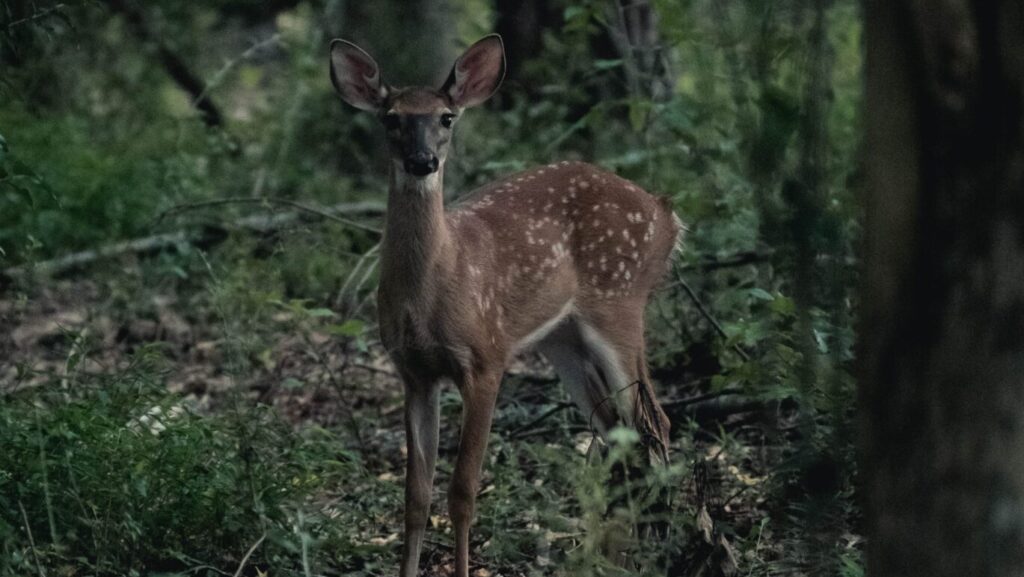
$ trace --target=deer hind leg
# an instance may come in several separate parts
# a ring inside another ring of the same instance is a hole
[[[609,396],[618,380],[615,365],[608,363],[606,359],[590,347],[577,320],[568,319],[559,325],[538,344],[538,349],[553,366],[575,404],[591,427],[603,435],[617,424],[619,420]]]
[[[642,318],[618,316],[614,325],[604,325],[571,317],[557,327],[539,343],[539,350],[552,364],[578,407],[594,429],[603,434],[617,425],[635,427],[640,433],[655,460],[667,461],[668,422],[654,396],[649,380],[644,355]],[[626,552],[630,546],[630,535],[650,534],[647,528],[659,529],[647,523],[631,526],[623,525],[621,520],[610,519],[602,544],[605,554],[625,567],[631,562]],[[612,485],[621,486],[625,478],[643,474],[646,465],[635,467],[626,463],[618,463],[612,468]],[[618,497],[610,505],[614,508],[625,497]],[[660,505],[656,504],[647,512],[656,513]]]
[[[636,428],[663,459],[668,441],[668,420],[657,401],[650,381],[644,356],[643,319],[635,315],[613,316],[614,322],[603,322],[601,318],[582,320],[573,316],[558,326],[541,341],[538,348],[552,364],[576,404],[590,424],[602,435],[618,424]]]

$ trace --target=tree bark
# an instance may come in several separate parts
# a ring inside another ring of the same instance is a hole
[[[129,29],[139,42],[148,49],[152,49],[155,56],[171,79],[192,99],[193,105],[199,112],[204,123],[210,127],[222,127],[224,117],[206,92],[206,83],[191,70],[182,57],[160,38],[150,27],[143,12],[129,0],[105,0],[111,9],[124,17]]]
[[[370,2],[355,0],[330,1],[328,11],[341,21],[340,27],[328,22],[331,34],[354,42],[369,52],[380,65],[385,82],[395,86],[418,85],[440,87],[454,63],[455,54],[454,43],[456,32],[452,8],[448,0],[377,0]]]
[[[671,97],[674,84],[674,80],[666,49],[662,42],[658,25],[658,16],[653,3],[648,0],[616,0],[610,9],[613,13],[611,21],[617,23],[610,31],[612,39],[622,56],[626,78],[632,94],[656,100],[666,100]]]
[[[868,540],[868,574],[874,576],[983,577],[1024,575],[1024,32],[1024,3],[1020,0],[948,0],[931,4],[912,0],[866,0],[866,215],[861,362],[862,456]]]
[[[506,80],[522,84],[522,88],[534,93],[539,91],[539,86],[532,86],[533,82],[541,83],[545,79],[524,77],[524,65],[528,62],[542,57],[544,31],[549,30],[559,30],[563,23],[562,12],[557,6],[543,0],[494,0],[495,32],[501,35],[505,45],[507,61],[506,65]]]

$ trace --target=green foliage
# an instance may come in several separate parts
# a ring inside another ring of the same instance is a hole
[[[771,459],[742,518],[724,526],[754,575],[786,574],[820,562],[825,573],[863,574],[855,531],[852,362],[858,210],[852,191],[858,179],[861,37],[857,3],[832,2],[826,16],[827,50],[816,54],[808,44],[811,15],[804,2],[658,0],[659,30],[673,67],[674,93],[658,101],[630,91],[623,56],[601,47],[615,23],[608,1],[556,2],[556,22],[543,22],[541,51],[507,81],[494,109],[468,112],[460,122],[445,179],[454,198],[501,174],[567,157],[595,161],[670,199],[689,229],[677,267],[649,309],[648,352],[665,398],[726,391],[776,407],[779,428],[751,441],[726,424],[675,423],[678,464],[636,483],[679,496],[666,518],[677,530],[661,550],[631,537],[619,543],[650,565],[664,562],[658,555],[690,556],[699,537],[687,488],[691,458],[710,442],[726,448],[739,468],[753,461],[748,443],[767,445]],[[257,2],[226,0],[199,5],[162,0],[143,4],[155,37],[139,40],[121,17],[92,2],[74,3],[10,30],[11,14],[0,10],[0,56],[8,68],[0,85],[0,267],[30,263],[123,240],[209,224],[226,227],[227,240],[209,247],[180,246],[140,258],[129,274],[101,266],[89,272],[109,293],[105,313],[123,322],[156,316],[151,297],[157,291],[176,293],[189,317],[228,349],[221,369],[238,386],[260,379],[300,393],[322,384],[266,372],[275,362],[274,336],[296,335],[306,363],[326,363],[315,341],[327,334],[344,353],[365,354],[375,346],[372,235],[312,220],[257,233],[232,226],[244,216],[282,212],[268,203],[201,205],[157,221],[164,209],[206,201],[269,196],[320,204],[384,197],[386,167],[377,119],[341,106],[326,79],[326,41],[362,23],[389,48],[379,53],[388,80],[402,85],[410,40],[380,15],[398,2],[346,14],[345,1]],[[106,575],[189,570],[207,564],[232,572],[249,546],[266,533],[251,566],[302,575],[311,563],[345,575],[390,572],[398,544],[378,539],[399,530],[400,486],[389,476],[398,448],[376,446],[358,457],[360,428],[376,432],[391,389],[347,413],[345,426],[285,428],[272,410],[236,393],[209,412],[183,408],[154,435],[140,421],[157,406],[164,415],[188,404],[163,390],[167,369],[143,355],[126,372],[110,369],[64,389],[56,379],[7,397],[0,409],[0,539],[9,576],[36,572],[20,509],[23,505],[43,566]],[[480,553],[488,564],[541,574],[630,575],[601,549],[643,516],[645,504],[608,480],[636,456],[635,438],[616,432],[606,455],[591,462],[574,448],[583,424],[567,415],[544,437],[492,441],[491,479],[480,501]],[[227,120],[221,129],[202,125],[188,96],[154,57],[160,41],[190,64]],[[824,58],[828,89],[821,101],[820,183],[808,177],[809,78],[816,58]],[[452,37],[464,44],[493,27],[492,2],[452,0]],[[512,431],[555,400],[549,391],[543,400],[502,406],[495,428]],[[724,330],[721,338],[679,282],[686,281]],[[444,396],[445,422],[458,423],[457,395]],[[41,3],[17,2],[18,19],[48,8]],[[330,377],[346,402],[357,384]],[[793,551],[788,567],[771,551]],[[438,521],[442,542],[451,529]],[[451,471],[442,454],[441,478]]]
[[[0,106],[0,124],[4,127],[7,144],[5,157],[0,163],[0,243],[12,263],[91,247],[116,239],[143,236],[160,209],[189,196],[197,183],[208,177],[206,166],[219,154],[202,133],[184,134],[173,124],[153,123],[146,134],[129,140],[106,141],[92,137],[92,128],[80,118],[69,115],[57,118],[37,119],[13,102]],[[183,136],[193,143],[168,148],[168,139]],[[50,161],[54,157],[62,159],[58,165]]]
[[[5,552],[0,563],[0,575],[34,574],[37,561],[48,567],[72,565],[97,576],[182,571],[202,565],[224,566],[239,562],[249,544],[266,535],[266,541],[253,563],[283,570],[299,568],[303,538],[316,544],[325,539],[337,542],[336,527],[326,529],[323,514],[307,504],[308,497],[324,488],[369,482],[356,454],[346,451],[334,436],[319,428],[295,435],[268,410],[246,410],[243,415],[199,416],[181,399],[167,393],[159,377],[163,371],[155,350],[142,350],[126,371],[73,383],[69,388],[47,387],[50,393],[27,391],[9,396],[0,410],[0,548]],[[349,519],[366,512],[355,503],[342,516]],[[296,522],[304,516],[305,524],[296,533]]]

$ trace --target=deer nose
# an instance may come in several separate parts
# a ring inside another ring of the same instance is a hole
[[[406,157],[404,164],[406,172],[418,176],[425,176],[433,173],[437,171],[439,166],[439,162],[436,156],[427,152],[416,152]]]

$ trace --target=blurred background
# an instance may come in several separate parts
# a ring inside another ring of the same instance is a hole
[[[509,67],[501,92],[460,121],[445,180],[452,200],[499,176],[552,160],[579,159],[599,164],[671,200],[690,229],[683,255],[649,310],[648,351],[660,395],[673,421],[673,468],[644,481],[672,496],[661,516],[674,527],[668,538],[631,542],[638,565],[626,569],[598,554],[617,518],[639,513],[604,482],[635,440],[622,435],[605,458],[587,457],[591,433],[542,359],[524,356],[506,380],[492,437],[473,548],[476,575],[724,575],[863,575],[853,442],[852,317],[859,221],[857,204],[863,48],[859,4],[851,0],[374,0],[53,1],[3,0],[0,4],[0,575],[393,575],[400,548],[403,458],[401,387],[378,342],[374,298],[377,248],[387,186],[383,138],[376,119],[342,104],[329,84],[327,45],[336,36],[355,41],[376,58],[388,83],[440,85],[460,51],[486,33],[501,33]],[[442,454],[424,571],[444,574],[453,553],[443,496],[454,455],[460,403],[456,391],[444,392]]]

